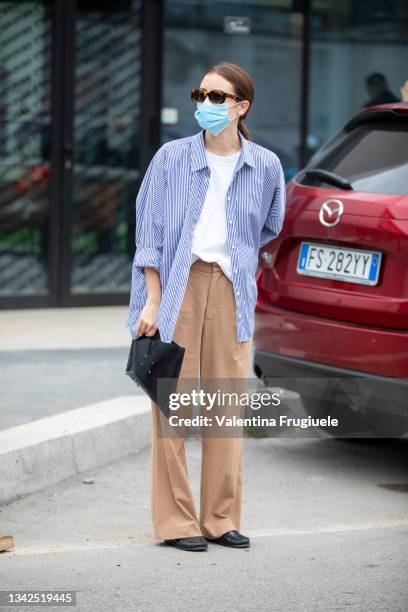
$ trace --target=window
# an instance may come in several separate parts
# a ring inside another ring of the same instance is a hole
[[[318,169],[328,171],[348,180],[354,190],[377,193],[404,195],[408,195],[408,119],[390,120],[372,120],[356,126],[351,132],[343,130],[332,139],[311,158],[305,170]],[[298,180],[303,185],[323,187],[332,186],[323,179],[312,175],[308,176],[303,171]]]

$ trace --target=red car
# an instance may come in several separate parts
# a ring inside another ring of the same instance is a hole
[[[257,274],[258,298],[255,313],[254,352],[254,370],[258,378],[269,384],[270,379],[285,379],[284,388],[300,391],[308,414],[339,418],[339,428],[326,430],[341,436],[370,437],[376,436],[399,437],[408,430],[408,103],[395,103],[365,108],[315,153],[306,166],[287,183],[287,207],[284,225],[280,236],[260,250],[260,264]]]

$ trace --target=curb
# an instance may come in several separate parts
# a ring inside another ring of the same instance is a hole
[[[41,490],[48,486],[85,471],[108,463],[147,447],[151,445],[151,402],[148,396],[144,395],[123,396],[103,401],[0,431],[0,504],[11,501],[18,497]]]

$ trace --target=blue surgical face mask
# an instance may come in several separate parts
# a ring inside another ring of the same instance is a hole
[[[194,114],[194,116],[198,122],[201,128],[209,130],[212,134],[217,135],[234,119],[229,119],[229,108],[236,105],[241,104],[241,101],[235,104],[229,105],[225,102],[222,104],[212,104],[207,97],[203,103],[197,103],[197,109]]]

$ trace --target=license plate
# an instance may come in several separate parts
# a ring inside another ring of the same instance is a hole
[[[299,256],[297,266],[297,272],[300,274],[346,281],[360,284],[371,285],[376,285],[378,282],[381,260],[381,252],[352,249],[306,242],[302,242],[300,246]]]

